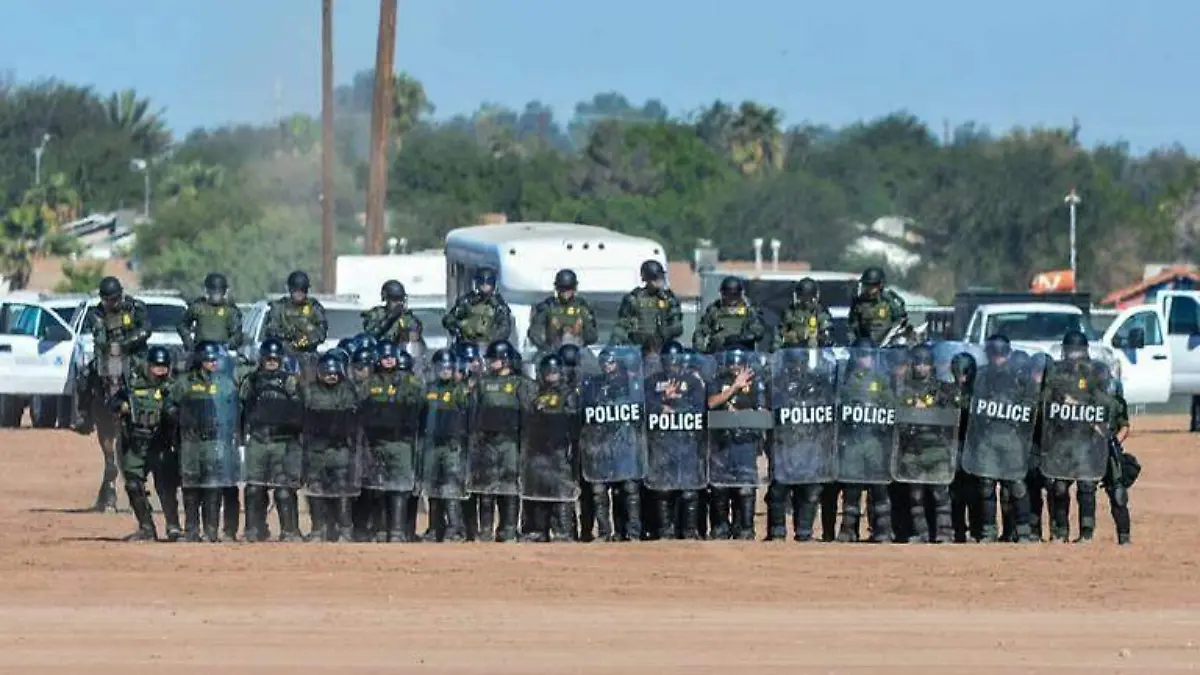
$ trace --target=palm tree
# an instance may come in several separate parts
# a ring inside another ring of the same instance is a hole
[[[731,125],[731,157],[735,165],[746,175],[760,174],[769,169],[778,170],[783,167],[785,151],[783,136],[780,130],[781,115],[778,109],[771,107],[765,107],[750,100],[742,103]]]
[[[105,112],[110,125],[126,133],[143,155],[155,155],[169,143],[170,135],[161,116],[161,111],[151,112],[149,99],[139,98],[134,89],[128,89],[111,94],[105,105]]]
[[[8,280],[10,291],[27,287],[34,259],[47,255],[67,255],[76,251],[77,242],[60,230],[61,224],[75,215],[79,202],[77,192],[69,185],[62,174],[54,174],[48,181],[27,191],[20,205],[10,209],[0,224],[0,273]]]
[[[435,107],[429,102],[422,84],[416,79],[405,73],[401,73],[393,78],[393,97],[391,129],[395,150],[397,154],[401,149],[404,137],[418,125],[423,117],[433,113]]]
[[[160,183],[159,189],[168,201],[173,201],[196,198],[202,190],[215,189],[219,188],[224,184],[225,176],[225,171],[223,167],[209,165],[199,162],[170,165]]]

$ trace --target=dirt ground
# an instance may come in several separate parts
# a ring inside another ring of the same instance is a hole
[[[59,673],[321,672],[632,673],[788,672],[1161,673],[1200,669],[1200,436],[1185,434],[1186,419],[1138,418],[1129,446],[1146,468],[1132,494],[1135,546],[1118,549],[1101,492],[1099,540],[1093,544],[893,546],[743,542],[525,545],[133,544],[115,540],[132,530],[132,516],[77,513],[93,499],[101,461],[94,441],[66,432],[0,430],[0,672]]]

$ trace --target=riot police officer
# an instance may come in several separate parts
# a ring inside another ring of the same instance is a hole
[[[429,524],[422,538],[426,541],[445,541],[460,542],[466,540],[465,503],[469,496],[466,490],[467,417],[470,405],[470,396],[468,386],[456,378],[460,371],[455,355],[448,350],[437,350],[430,359],[434,378],[426,390],[427,419],[422,452],[422,492],[428,497],[429,511]]]
[[[304,430],[305,484],[308,493],[313,529],[309,539],[316,541],[350,541],[353,537],[352,505],[361,490],[361,471],[359,451],[358,392],[347,376],[344,364],[335,357],[322,354],[317,364],[315,381],[301,382],[300,391],[305,410]]]
[[[852,302],[848,319],[850,337],[852,341],[859,337],[870,337],[878,346],[887,346],[907,324],[908,318],[904,301],[893,291],[885,287],[885,274],[880,267],[869,267],[862,274],[860,280],[861,289],[859,294]]]
[[[407,294],[404,285],[398,280],[392,279],[385,282],[381,288],[381,300],[383,304],[362,313],[363,331],[377,340],[388,340],[397,345],[423,345],[423,326],[420,320],[407,306]],[[411,353],[416,350],[411,347],[407,350]],[[422,356],[418,353],[413,356]]]
[[[523,416],[530,431],[523,440],[524,446],[521,459],[521,495],[529,512],[524,541],[541,542],[553,541],[560,542],[576,540],[576,522],[575,501],[579,493],[578,475],[572,455],[571,437],[577,423],[578,397],[563,377],[562,362],[556,353],[543,355],[538,364],[537,390],[532,400],[527,403]]]
[[[224,275],[216,272],[207,275],[204,281],[205,294],[191,301],[177,328],[186,350],[192,352],[196,343],[207,341],[224,344],[230,351],[237,350],[243,344],[242,315],[235,303],[230,301],[228,294],[228,281]]]
[[[675,295],[666,285],[666,272],[657,260],[647,260],[641,264],[640,275],[644,285],[634,289],[622,299],[609,342],[614,345],[639,345],[646,355],[657,355],[664,343],[679,338],[683,331],[682,309]]]
[[[594,344],[598,338],[595,313],[587,302],[577,295],[578,280],[574,270],[564,269],[557,272],[554,279],[555,293],[541,301],[533,308],[527,336],[530,342],[543,352],[554,350],[565,343],[583,346]]]
[[[626,470],[639,463],[640,446],[645,437],[640,434],[642,421],[634,427],[623,425],[589,426],[587,440],[581,439],[581,459],[597,458],[587,463],[598,475],[589,474],[586,466],[581,476],[597,482],[584,483],[584,489],[590,490],[601,537],[609,541],[639,541],[643,534],[641,495],[641,486],[638,479],[610,480],[604,477],[619,474],[622,478],[637,473]],[[581,407],[606,404],[618,408],[640,403],[640,375],[635,374],[636,381],[632,381],[629,373],[612,348],[605,348],[598,356],[600,371],[582,382],[580,397]]]
[[[888,484],[878,479],[890,475],[888,454],[893,443],[891,429],[884,425],[848,425],[843,422],[839,429],[839,485],[842,495],[842,521],[837,540],[843,542],[859,542],[862,496],[866,492],[872,543],[886,543],[892,540],[891,504]],[[842,419],[846,418],[844,410],[848,406],[868,406],[876,408],[891,408],[894,404],[894,393],[889,372],[877,361],[879,354],[873,341],[868,337],[859,337],[852,345],[852,354],[839,394],[843,409]]]
[[[700,539],[701,512],[699,494],[706,486],[706,447],[707,439],[704,422],[707,405],[704,379],[697,373],[686,369],[687,352],[675,339],[664,344],[661,357],[662,370],[648,377],[646,387],[648,417],[656,415],[658,422],[650,425],[648,444],[649,455],[646,484],[655,507],[656,534],[659,539]]]
[[[1119,545],[1129,545],[1131,541],[1131,518],[1129,508],[1129,490],[1137,480],[1141,470],[1140,464],[1135,456],[1124,451],[1122,440],[1129,428],[1128,405],[1118,384],[1111,381],[1112,374],[1106,366],[1098,364],[1096,374],[1098,387],[1102,391],[1112,385],[1115,407],[1110,430],[1108,463],[1103,483],[1110,505],[1110,512],[1113,519]]]
[[[116,492],[114,482],[118,474],[115,443],[118,430],[113,417],[106,407],[110,398],[119,391],[134,362],[144,357],[151,330],[147,308],[143,302],[126,295],[119,280],[110,276],[101,280],[99,287],[100,302],[88,309],[83,328],[93,334],[93,357],[88,367],[86,376],[80,384],[79,407],[82,417],[77,426],[82,429],[89,428],[95,421],[104,459],[104,469],[94,508],[98,512],[116,508]]]
[[[520,503],[518,483],[522,401],[532,395],[528,388],[532,383],[519,375],[513,368],[515,349],[507,340],[497,340],[488,345],[484,358],[487,370],[480,378],[473,393],[474,422],[471,427],[471,446],[468,461],[468,489],[476,499],[478,524],[476,538],[481,541],[516,542]],[[496,529],[497,510],[500,528]]]
[[[363,484],[364,490],[359,499],[369,510],[370,527],[364,527],[368,536],[373,534],[376,541],[409,542],[415,540],[410,514],[416,483],[420,419],[424,406],[424,384],[413,372],[412,357],[389,340],[382,340],[376,345],[377,363],[374,371],[364,383],[363,420],[367,454]]]
[[[773,350],[777,351],[786,348],[802,348],[813,349],[832,346],[832,318],[829,312],[820,302],[818,283],[811,278],[805,277],[798,282],[794,290],[792,303],[782,315],[773,343]]]
[[[477,270],[473,276],[473,290],[458,298],[451,310],[443,316],[443,326],[456,341],[463,341],[477,343],[489,343],[494,340],[510,338],[513,326],[510,308],[496,289],[497,281],[496,272],[490,268],[482,267]]]
[[[735,539],[753,540],[755,536],[755,512],[757,476],[757,457],[763,453],[765,437],[761,430],[750,428],[732,428],[713,431],[709,464],[709,486],[711,539]],[[723,367],[708,390],[707,405],[709,410],[724,410],[732,412],[761,411],[768,409],[767,383],[762,373],[756,373],[750,361],[748,351],[736,348],[725,353]]]
[[[739,278],[731,276],[723,279],[720,288],[720,298],[709,305],[698,322],[693,337],[693,346],[702,353],[710,353],[738,348],[753,351],[765,335],[766,328],[758,309],[745,300],[742,282]]]
[[[313,357],[328,335],[328,323],[323,305],[315,298],[309,296],[310,282],[307,272],[293,271],[287,278],[288,295],[277,299],[270,303],[265,323],[264,337],[279,339],[291,353]]]

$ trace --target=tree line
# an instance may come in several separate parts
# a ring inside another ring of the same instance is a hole
[[[478,222],[482,213],[503,213],[511,220],[581,221],[658,239],[673,259],[689,259],[698,241],[710,242],[730,258],[749,258],[752,237],[781,240],[783,258],[808,261],[817,269],[853,269],[887,260],[853,245],[878,218],[893,217],[905,227],[871,234],[913,255],[913,264],[888,270],[897,283],[943,300],[964,287],[1027,288],[1033,273],[1067,267],[1069,251],[1065,194],[1074,187],[1083,200],[1078,209],[1080,286],[1097,294],[1139,279],[1145,261],[1191,261],[1197,253],[1196,214],[1200,213],[1197,161],[1177,145],[1136,156],[1120,141],[1085,147],[1078,128],[1037,127],[997,133],[972,123],[939,133],[903,110],[840,128],[805,122],[788,124],[780,111],[764,103],[715,101],[691,111],[670,111],[658,100],[635,102],[612,91],[579,103],[565,122],[538,100],[517,109],[486,102],[473,114],[438,118],[419,81],[402,73],[395,80],[388,196],[390,235],[407,239],[410,249],[438,247],[448,229]],[[0,82],[0,197],[6,200],[0,243],[0,271],[19,287],[33,257],[78,252],[78,244],[61,235],[60,225],[81,214],[141,207],[144,175],[129,162],[144,158],[152,179],[152,219],[137,226],[133,255],[145,284],[195,290],[207,270],[225,270],[240,298],[277,292],[287,271],[302,266],[318,279],[321,199],[333,199],[339,253],[361,253],[372,73],[364,70],[335,91],[336,153],[334,195],[321,195],[319,119],[298,113],[269,124],[241,124],[196,130],[172,139],[165,112],[133,91],[106,93],[63,81]],[[94,281],[91,271],[70,268],[67,283],[84,287]],[[37,184],[34,150],[47,135]]]

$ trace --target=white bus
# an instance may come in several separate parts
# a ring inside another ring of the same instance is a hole
[[[445,251],[448,306],[472,288],[472,277],[480,267],[491,267],[497,271],[499,292],[511,307],[514,323],[513,335],[509,338],[526,358],[536,351],[526,340],[532,307],[553,292],[553,280],[557,271],[568,268],[576,272],[579,282],[579,292],[596,312],[600,342],[607,341],[615,322],[622,296],[641,284],[640,267],[645,260],[657,260],[666,270],[667,264],[664,247],[651,239],[627,235],[596,226],[566,223],[527,222],[476,226],[454,229],[447,234]]]

